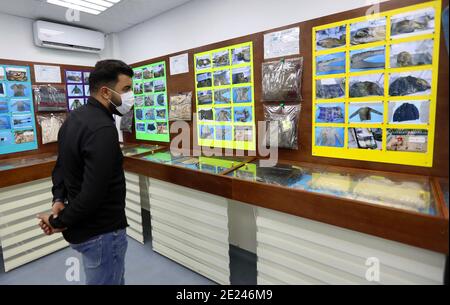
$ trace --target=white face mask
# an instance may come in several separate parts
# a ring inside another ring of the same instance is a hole
[[[120,95],[122,103],[120,106],[118,106],[111,101],[113,100],[109,100],[112,105],[116,107],[117,111],[123,115],[124,115],[129,112],[134,104],[134,93],[131,91],[125,92],[127,93],[120,94],[117,92],[109,88],[108,89],[114,92],[119,95]]]

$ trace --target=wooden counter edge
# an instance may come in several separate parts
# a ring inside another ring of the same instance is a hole
[[[0,188],[3,188],[21,184],[41,179],[51,177],[53,169],[55,165],[56,161],[50,161],[22,167],[1,171],[0,172]]]

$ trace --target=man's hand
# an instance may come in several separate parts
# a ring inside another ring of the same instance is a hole
[[[66,229],[56,229],[51,226],[49,222],[49,219],[50,215],[46,214],[41,214],[36,216],[38,217],[36,218],[40,219],[40,221],[39,225],[43,231],[45,235],[51,235],[55,233],[59,233],[65,230]]]
[[[59,201],[55,201],[55,202],[52,207],[52,213],[54,218],[56,218],[58,216],[59,212],[63,210],[65,207],[64,203],[63,203]]]

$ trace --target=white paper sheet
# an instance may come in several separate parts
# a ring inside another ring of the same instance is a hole
[[[121,120],[122,118],[120,116],[116,115],[114,115],[115,123],[118,133],[118,138],[119,142],[123,143],[123,133],[121,129],[120,128]]]
[[[60,83],[62,82],[61,77],[61,73],[60,68],[61,67],[57,66],[34,65],[35,77],[35,81],[38,83]]]
[[[300,28],[298,27],[285,30],[266,34],[264,36],[264,58],[267,59],[300,54],[300,41],[299,43],[300,35]]]
[[[186,54],[177,55],[177,56],[170,57],[170,75],[174,75],[178,74],[187,73],[189,72],[188,53],[184,53]]]

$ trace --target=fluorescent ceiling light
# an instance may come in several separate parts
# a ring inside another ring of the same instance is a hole
[[[47,0],[47,4],[48,3],[68,8],[85,12],[91,14],[97,15],[111,7],[117,3],[121,0]]]

